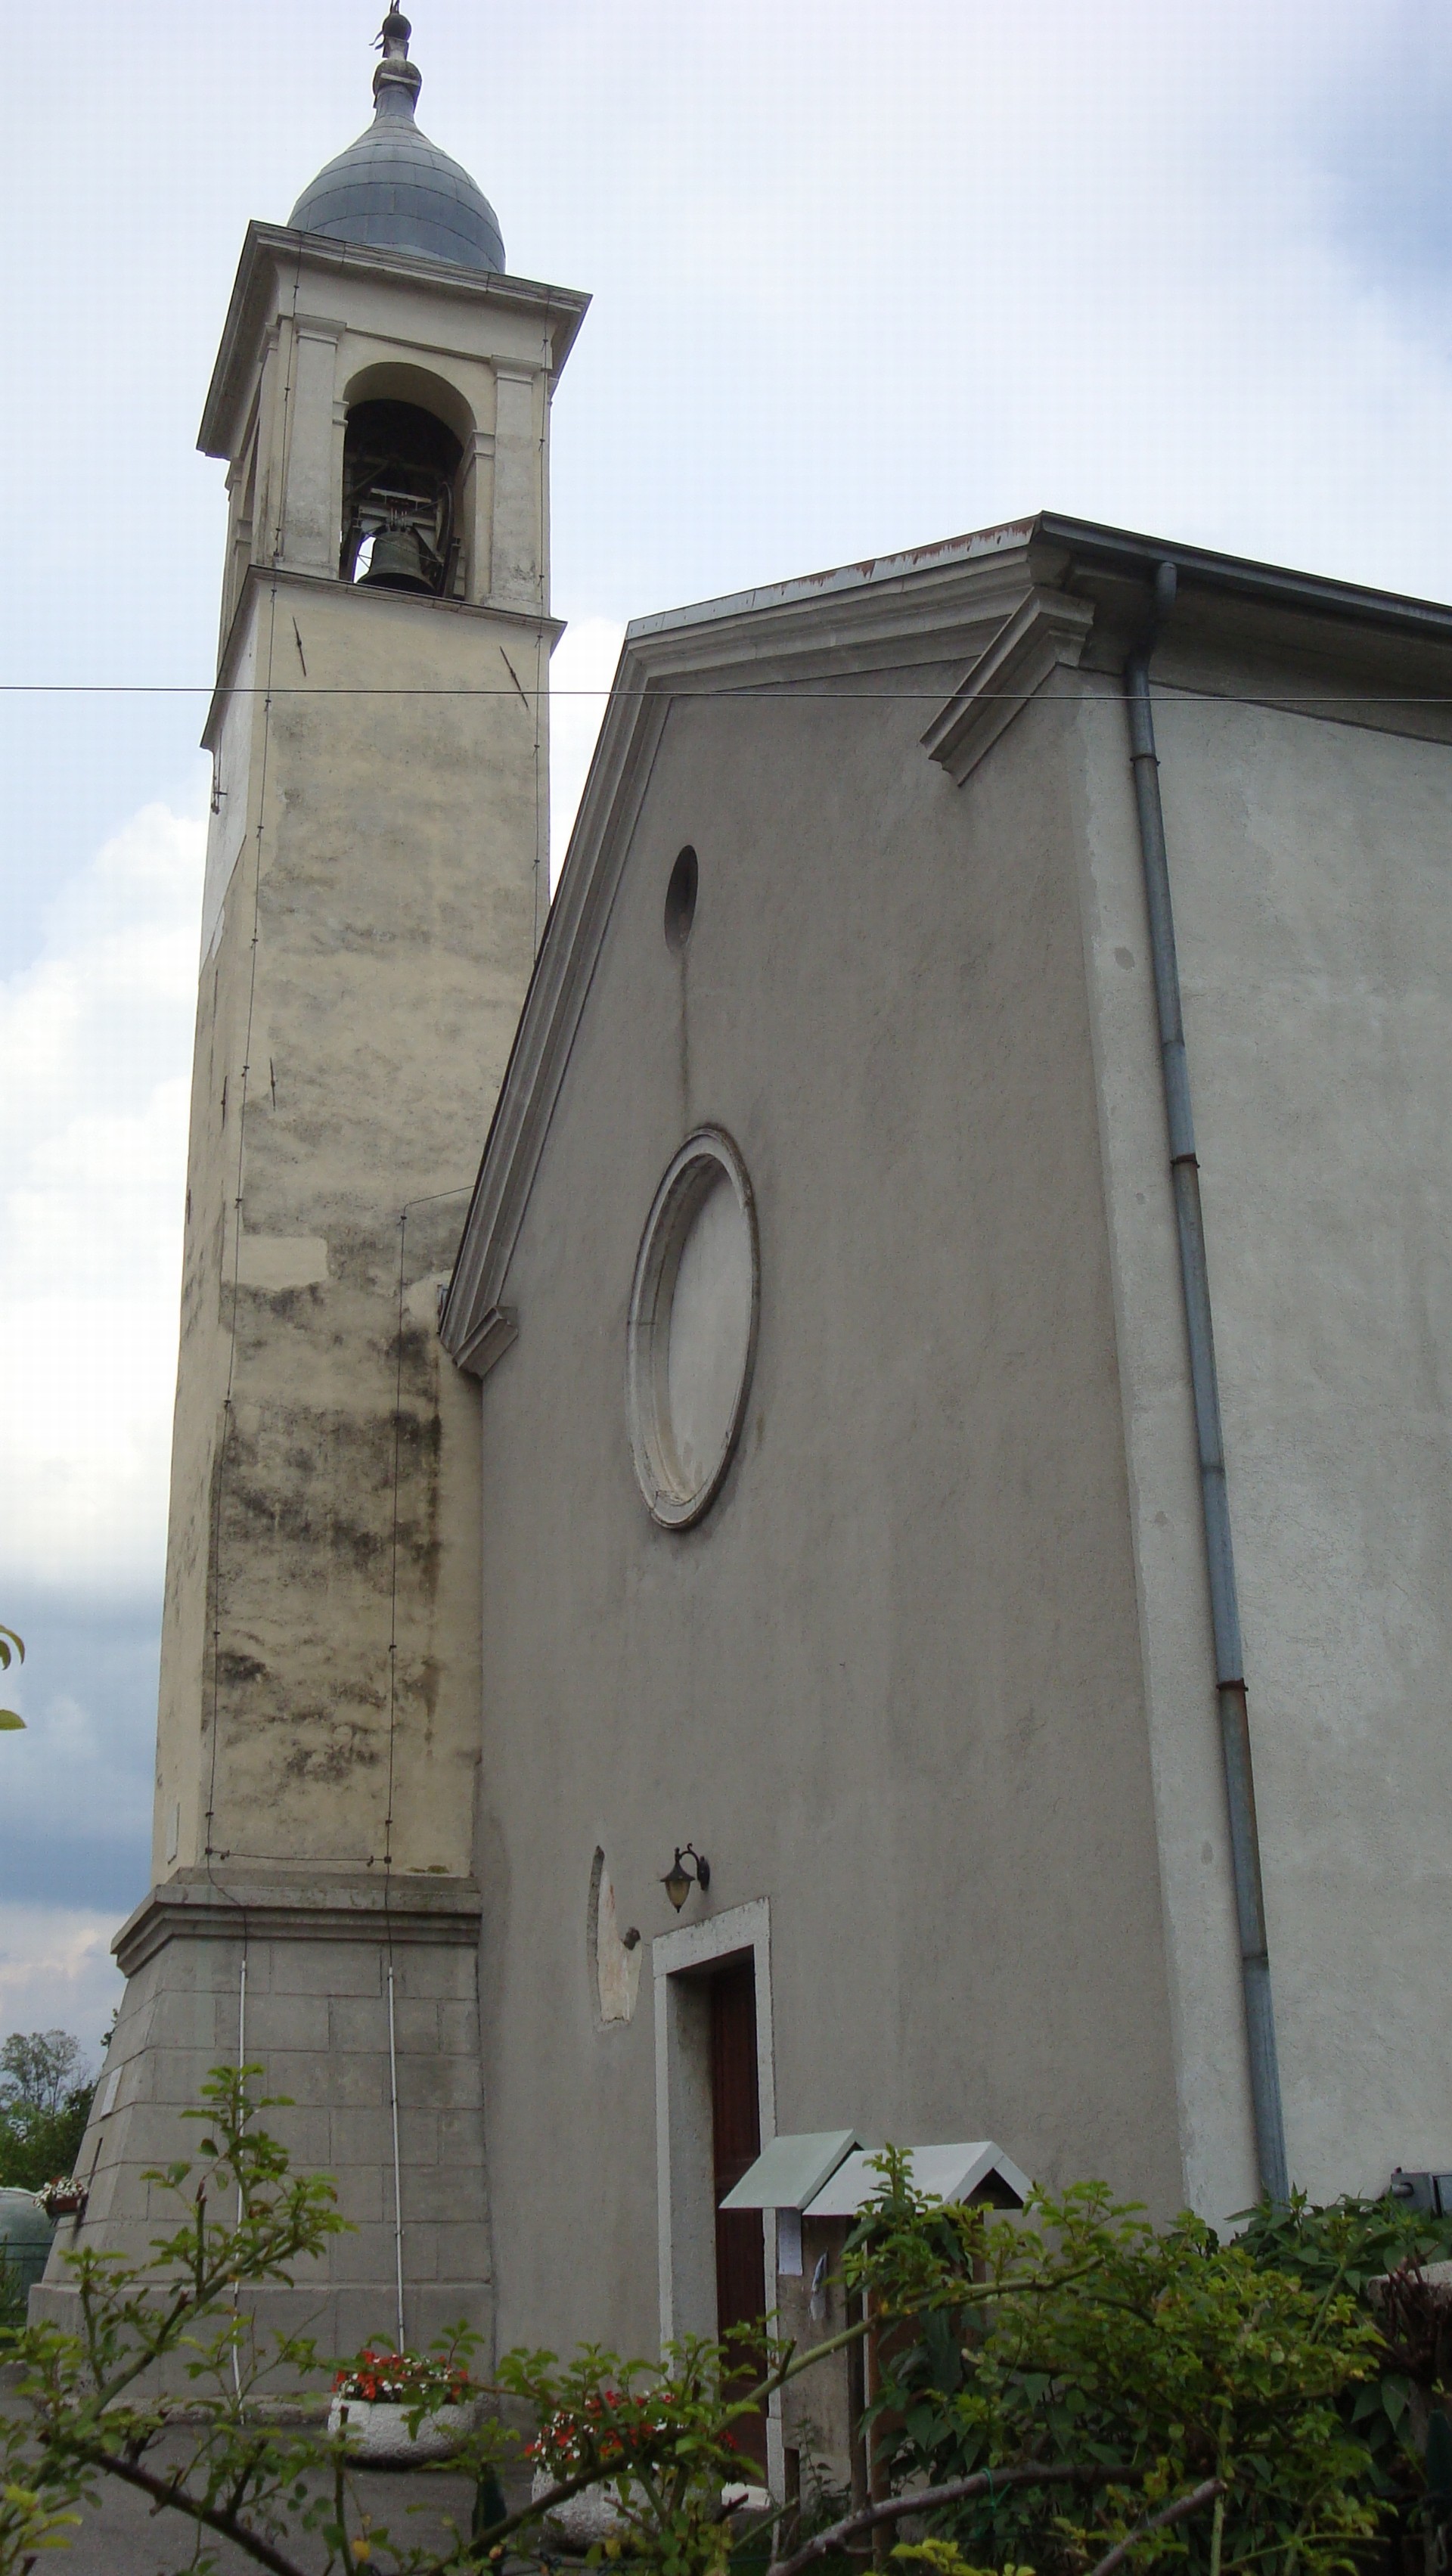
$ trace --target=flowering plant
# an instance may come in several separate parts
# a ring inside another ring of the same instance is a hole
[[[472,2387],[466,2368],[439,2355],[396,2351],[370,2345],[338,2369],[333,2380],[334,2395],[357,2401],[413,2405],[435,2403],[458,2404],[466,2402]]]
[[[87,2199],[87,2186],[73,2177],[51,2179],[34,2194],[46,2216],[53,2220],[68,2216],[77,2216],[84,2213]]]
[[[557,2410],[545,2421],[525,2455],[557,2480],[564,2480],[585,2467],[598,2464],[605,2471],[624,2465],[632,2456],[649,2450],[673,2430],[671,2396],[660,2397],[644,2407],[624,2401],[618,2388],[610,2386],[586,2393],[578,2407]]]

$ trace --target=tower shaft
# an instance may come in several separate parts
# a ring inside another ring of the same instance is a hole
[[[306,2307],[322,2342],[344,2350],[381,2331],[423,2340],[463,2312],[487,2320],[489,2274],[480,2100],[473,1811],[480,1738],[477,1430],[472,1391],[440,1357],[436,1311],[547,910],[548,427],[550,397],[585,299],[395,246],[251,226],[203,423],[202,446],[228,460],[230,509],[218,684],[204,738],[215,765],[192,1088],[182,1315],[162,1657],[152,1892],[117,1938],[129,1985],[79,2168],[91,2184],[84,2234],[139,2254],[157,2226],[144,2168],[187,2148],[179,2117],[218,2058],[259,2060],[298,2160],[333,2170],[354,2226],[315,2283],[262,2304]],[[59,2275],[37,2296],[60,2314],[69,2298]]]

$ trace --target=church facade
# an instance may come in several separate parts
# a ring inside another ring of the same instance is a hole
[[[335,2173],[355,2231],[283,2306],[337,2349],[471,2315],[500,2343],[651,2345],[777,2297],[777,2227],[719,2203],[773,2137],[987,2142],[1046,2185],[1098,2174],[1163,2218],[1188,2201],[1217,2220],[1291,2181],[1321,2199],[1451,2167],[1437,1970],[1449,1863],[1440,1760],[1452,1635],[1450,1310],[1452,611],[1046,516],[633,625],[553,907],[544,898],[549,404],[585,299],[509,277],[486,202],[416,131],[407,23],[390,12],[370,134],[246,247],[203,431],[232,487],[194,1096],[152,1889],[117,1941],[128,1990],[82,2159],[89,2240],[141,2247],[156,2221],[144,2175],[218,2056],[260,2061],[296,2154]]]
[[[1446,1240],[1452,615],[1049,516],[632,626],[444,1309],[444,1345],[483,1381],[481,1893],[495,2275],[506,2331],[568,2337],[599,2312],[631,2340],[712,2323],[709,1974],[717,1961],[753,1959],[762,2122],[905,2143],[989,2137],[1046,2184],[1096,2174],[1164,2217],[1186,2202],[1225,2220],[1265,2189],[1371,2193],[1447,2159],[1443,2054],[1423,2018],[1443,1911],[1445,1815],[1434,1772],[1449,1618]],[[711,1868],[671,1927],[658,1881],[687,1840]],[[579,1899],[591,1858],[612,1898],[582,1972]]]

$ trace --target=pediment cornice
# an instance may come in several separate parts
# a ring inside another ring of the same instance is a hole
[[[923,736],[923,751],[962,783],[1031,696],[1063,665],[1116,674],[1147,623],[1157,564],[1174,560],[1180,600],[1157,662],[1157,686],[1256,698],[1303,713],[1446,739],[1452,730],[1452,609],[1045,513],[957,539],[637,620],[628,628],[612,693],[482,1161],[441,1325],[445,1346],[461,1365],[482,1376],[513,1340],[517,1321],[507,1294],[508,1269],[671,703],[678,696],[844,686],[854,673],[947,664],[964,672]]]
[[[253,220],[246,233],[198,435],[198,449],[214,457],[234,454],[241,410],[251,398],[252,374],[263,335],[279,311],[289,314],[304,285],[310,296],[344,273],[439,296],[445,306],[490,306],[540,325],[548,346],[550,374],[558,379],[590,303],[588,294],[506,274],[466,269],[416,253],[357,244]]]
[[[509,1265],[672,702],[679,697],[832,688],[863,672],[977,661],[1033,590],[1029,553],[1037,523],[1027,521],[943,545],[637,622],[628,629],[574,831],[489,1133],[440,1327],[444,1345],[460,1366],[482,1377],[512,1343],[515,1321],[506,1290]]]

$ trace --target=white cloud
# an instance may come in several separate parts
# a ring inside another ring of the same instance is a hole
[[[1427,94],[1448,94],[1452,39],[1420,0],[1330,0],[1320,9],[1110,0],[1088,10],[1064,0],[905,0],[896,8],[746,0],[730,15],[667,16],[662,0],[624,0],[618,9],[574,12],[575,76],[560,94],[545,254],[598,291],[557,403],[556,583],[634,613],[1048,506],[1315,568],[1427,589],[1452,583],[1444,456],[1452,429],[1447,293],[1408,240],[1420,197],[1377,257],[1365,174],[1367,118],[1395,139],[1428,202],[1446,203],[1435,118],[1413,113]],[[531,50],[527,77],[547,82],[562,38],[548,17],[505,42]],[[529,184],[527,126],[512,147],[508,192]]]
[[[143,1891],[151,1824],[155,1697],[150,1631],[156,1608],[148,1602],[128,1620],[122,1604],[92,1617],[90,1636],[77,1640],[78,1616],[60,1620],[60,1657],[54,1628],[37,1631],[27,1616],[29,1659],[25,1671],[6,1675],[6,1698],[25,1718],[24,1733],[8,1733],[0,1750],[0,1882],[12,1898],[101,1900],[129,1887],[137,1898]],[[62,1656],[68,1668],[57,1685],[55,1666]],[[138,1655],[135,1631],[140,1627],[145,1638]]]
[[[148,805],[67,886],[53,908],[43,954],[0,986],[0,1415],[6,1466],[0,1482],[0,1558],[11,1582],[87,1584],[108,1592],[157,1581],[164,1550],[170,1420],[175,1370],[190,1044],[196,992],[196,927],[204,838],[202,817]]]
[[[113,1916],[80,1909],[0,1903],[0,2034],[61,2027],[76,2035],[94,2065],[113,2010],[121,1997],[123,1981],[108,1948],[118,1924]]]

